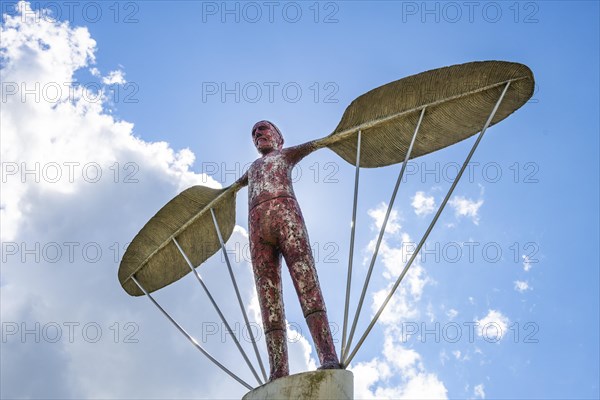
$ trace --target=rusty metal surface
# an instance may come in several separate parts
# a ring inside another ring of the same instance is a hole
[[[246,177],[249,189],[249,224],[251,257],[267,345],[271,370],[270,376],[271,380],[288,375],[289,371],[285,335],[285,314],[282,294],[281,271],[281,259],[285,260],[316,348],[322,368],[339,368],[339,361],[336,354],[326,312],[325,304],[319,283],[305,223],[293,190],[291,172],[294,165],[316,148],[312,142],[299,146],[283,149],[283,138],[276,126],[267,121],[261,121],[252,128],[253,142],[262,156],[250,166]]]

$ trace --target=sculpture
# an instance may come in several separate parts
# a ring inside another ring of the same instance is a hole
[[[248,184],[250,249],[256,287],[258,295],[271,370],[269,381],[289,374],[287,351],[285,314],[283,306],[281,279],[281,262],[282,254],[285,259],[301,305],[302,310],[314,342],[322,369],[340,368],[331,333],[321,290],[304,220],[292,187],[291,174],[293,166],[315,149],[314,143],[310,142],[294,147],[283,149],[283,137],[277,127],[269,121],[259,121],[252,129],[252,139],[262,157],[254,161],[247,172],[239,180],[242,185]]]
[[[118,276],[123,289],[132,296],[146,295],[195,347],[232,378],[250,390],[250,385],[214,358],[162,308],[150,294],[180,279],[191,271],[195,275],[224,324],[249,368],[259,384],[263,382],[198,273],[198,267],[221,248],[246,325],[249,321],[225,248],[225,243],[235,227],[235,195],[243,187],[249,185],[249,220],[251,255],[267,341],[272,380],[288,374],[285,335],[285,316],[281,299],[281,256],[285,257],[323,368],[345,368],[350,364],[400,284],[450,198],[487,128],[506,118],[526,103],[533,94],[534,80],[531,70],[523,64],[500,61],[482,61],[451,66],[428,71],[385,84],[358,97],[347,107],[338,125],[331,135],[283,150],[283,137],[275,125],[267,121],[259,121],[252,130],[254,144],[262,156],[253,163],[247,173],[227,188],[216,189],[195,185],[180,193],[156,213],[136,235],[122,258]],[[290,172],[293,166],[311,152],[325,146],[355,167],[354,199],[340,363],[334,349],[324,304],[308,242],[308,234],[291,185]],[[415,250],[354,348],[350,347],[387,221],[408,160],[436,151],[468,138],[480,132],[449,190]],[[350,295],[359,168],[378,168],[398,163],[402,164],[377,241],[351,328],[346,338]],[[253,335],[252,344],[265,382],[267,376]]]

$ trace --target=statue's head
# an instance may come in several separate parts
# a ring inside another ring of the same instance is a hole
[[[256,123],[252,129],[252,137],[254,145],[261,154],[266,154],[274,150],[280,150],[283,146],[284,140],[282,135],[278,128],[271,122],[264,120]]]

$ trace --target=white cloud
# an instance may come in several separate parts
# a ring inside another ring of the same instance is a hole
[[[411,204],[414,210],[415,214],[421,216],[425,216],[432,213],[435,209],[435,201],[433,196],[426,196],[424,192],[418,190],[412,200]]]
[[[397,291],[396,295],[391,298],[379,319],[382,324],[398,324],[409,319],[415,319],[419,314],[418,310],[414,307],[414,303],[406,298],[406,289],[401,287]],[[384,289],[377,291],[373,294],[372,310],[374,314],[380,307],[390,291],[392,284]]]
[[[384,220],[388,205],[382,201],[377,208],[368,210],[368,215],[373,218],[376,229],[380,232]],[[398,232],[402,228],[399,222],[398,213],[396,209],[392,209],[389,216],[387,221],[385,233],[388,234],[393,234]]]
[[[127,82],[124,77],[125,73],[121,70],[115,70],[110,72],[107,76],[102,77],[102,81],[105,85],[118,84],[123,84]]]
[[[420,356],[415,350],[407,348],[399,344],[390,333],[385,339],[383,358],[375,358],[367,362],[358,363],[351,368],[354,374],[355,384],[355,399],[447,399],[447,389],[435,374],[426,372]]]
[[[518,280],[514,281],[514,289],[519,292],[522,293],[526,292],[524,291],[532,290],[527,281],[521,281]]]
[[[399,285],[394,295],[389,301],[385,310],[381,315],[380,320],[382,324],[396,325],[404,321],[417,318],[420,314],[417,305],[420,299],[425,286],[430,280],[422,266],[416,264],[411,267],[405,276],[401,285]],[[388,285],[384,288],[373,293],[372,309],[374,314],[378,310],[392,289],[393,281],[390,281]],[[383,274],[391,280],[392,274],[387,275]],[[394,276],[394,282],[398,276]],[[389,262],[393,262],[390,257]]]
[[[523,263],[523,268],[525,272],[528,272],[532,267],[533,266],[531,261],[527,255],[522,255]]]
[[[454,208],[456,217],[464,217],[462,216],[470,217],[472,221],[475,225],[478,225],[480,218],[478,212],[480,208],[484,202],[482,199],[475,201],[466,198],[462,196],[454,196],[448,203]]]
[[[352,367],[351,369],[354,375],[354,397],[357,399],[376,399],[372,389],[379,382],[388,378],[391,372],[390,371],[387,364],[381,362],[377,359],[370,360],[372,361],[359,363]]]
[[[452,308],[448,310],[446,314],[450,320],[452,320],[460,313],[455,309]]]
[[[29,94],[23,102],[21,89],[42,88],[73,81],[76,70],[94,69],[96,44],[87,29],[38,17],[22,1],[18,6],[28,12],[5,17],[1,30],[3,101],[0,111],[2,163],[14,170],[4,170],[0,218],[3,245],[12,244],[18,252],[3,255],[1,305],[3,321],[13,321],[18,328],[37,329],[42,340],[36,343],[32,334],[23,342],[19,334],[11,335],[2,346],[2,363],[11,367],[2,369],[2,398],[156,398],[241,397],[246,389],[231,380],[194,349],[145,298],[130,298],[119,286],[116,275],[124,247],[149,218],[174,195],[193,184],[220,187],[211,177],[193,172],[194,155],[189,149],[175,150],[167,142],[147,142],[135,136],[133,123],[118,120],[104,112],[105,98],[92,101],[77,90],[63,90],[58,97],[49,100],[44,93]],[[190,332],[201,338],[208,324],[223,328],[195,279],[188,276],[156,294],[157,300]],[[225,271],[217,255],[199,269],[226,317],[239,320],[237,302],[231,301],[231,286]],[[250,383],[256,384],[238,353],[223,344],[217,336],[201,343],[208,351]],[[289,347],[297,370],[312,367],[308,342],[302,337]],[[250,299],[253,291],[252,270],[243,260],[235,268],[243,299]],[[62,328],[62,336],[55,344],[46,340],[50,329]],[[246,232],[237,227],[230,241],[248,241]],[[103,332],[96,343],[90,341],[97,327]],[[248,341],[241,341],[249,355],[253,353]],[[116,72],[108,81],[117,82],[122,78]],[[255,310],[250,313],[250,320],[260,321]],[[74,329],[73,341],[69,337],[69,323]],[[10,95],[7,85],[18,91]],[[82,330],[91,324],[94,329]]]
[[[492,342],[498,342],[507,333],[509,324],[510,322],[508,318],[499,311],[490,309],[485,317],[475,320],[477,328],[477,333],[487,341]]]
[[[317,363],[316,359],[312,357],[313,347],[302,333],[302,332],[294,329],[288,325],[287,333],[288,341],[288,353],[290,374],[293,374],[317,369]]]
[[[474,396],[477,398],[481,399],[485,399],[485,395],[484,386],[483,384],[479,384],[474,387]]]
[[[92,101],[78,90],[67,90],[63,83],[74,82],[74,71],[86,67],[95,60],[96,43],[90,36],[87,28],[73,28],[67,23],[57,23],[45,18],[36,18],[34,14],[7,16],[2,28],[2,50],[6,65],[2,70],[3,90],[9,85],[18,91],[14,95],[3,94],[6,98],[1,111],[2,127],[2,157],[5,170],[1,213],[3,225],[2,240],[14,238],[29,211],[33,212],[32,203],[44,196],[79,196],[84,191],[91,193],[96,191],[119,190],[119,184],[130,183],[129,188],[140,188],[140,181],[160,183],[178,190],[202,182],[206,185],[216,187],[220,185],[214,179],[189,171],[195,156],[187,149],[176,152],[165,142],[148,143],[133,136],[133,124],[126,121],[118,121],[102,111],[102,99]],[[23,89],[40,88],[37,98],[30,94],[23,100]],[[49,91],[41,89],[58,85],[64,89],[49,98]],[[25,10],[28,3],[18,3]],[[174,193],[172,189],[163,193],[170,195]]]
[[[378,324],[383,327],[383,336],[384,346],[381,357],[375,357],[368,361],[358,362],[350,366],[355,378],[355,398],[368,399],[414,399],[447,398],[447,390],[443,382],[433,373],[427,372],[420,354],[415,350],[406,346],[400,341],[403,335],[399,331],[398,325],[408,320],[418,318],[420,314],[419,304],[423,291],[430,279],[422,265],[414,263],[379,319]],[[409,256],[409,249],[404,248],[401,243],[410,243],[409,234],[400,231],[399,225],[394,229],[395,235],[382,241],[380,249],[380,256],[384,267],[383,276],[387,282],[387,286],[373,294],[372,313],[376,313],[404,266]],[[369,214],[376,222],[381,216],[381,212],[369,209]],[[372,240],[369,245],[370,251],[375,246]]]
[[[433,305],[434,304],[428,303],[426,310],[426,314],[430,321],[431,322],[433,322],[435,319],[436,318]]]
[[[443,383],[439,380],[435,374],[419,372],[408,380],[405,386],[400,389],[396,388],[395,389],[387,388],[376,390],[376,398],[381,399],[385,398],[396,399],[447,399],[447,390]]]
[[[446,350],[442,350],[440,353],[439,357],[440,359],[440,363],[443,365],[445,365],[445,362],[449,360],[450,358],[446,352]]]

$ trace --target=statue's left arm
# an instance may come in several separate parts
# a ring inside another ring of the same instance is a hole
[[[324,147],[318,143],[318,140],[314,140],[303,144],[284,149],[287,159],[294,164],[298,163],[300,161],[305,157],[314,151],[322,147]]]

